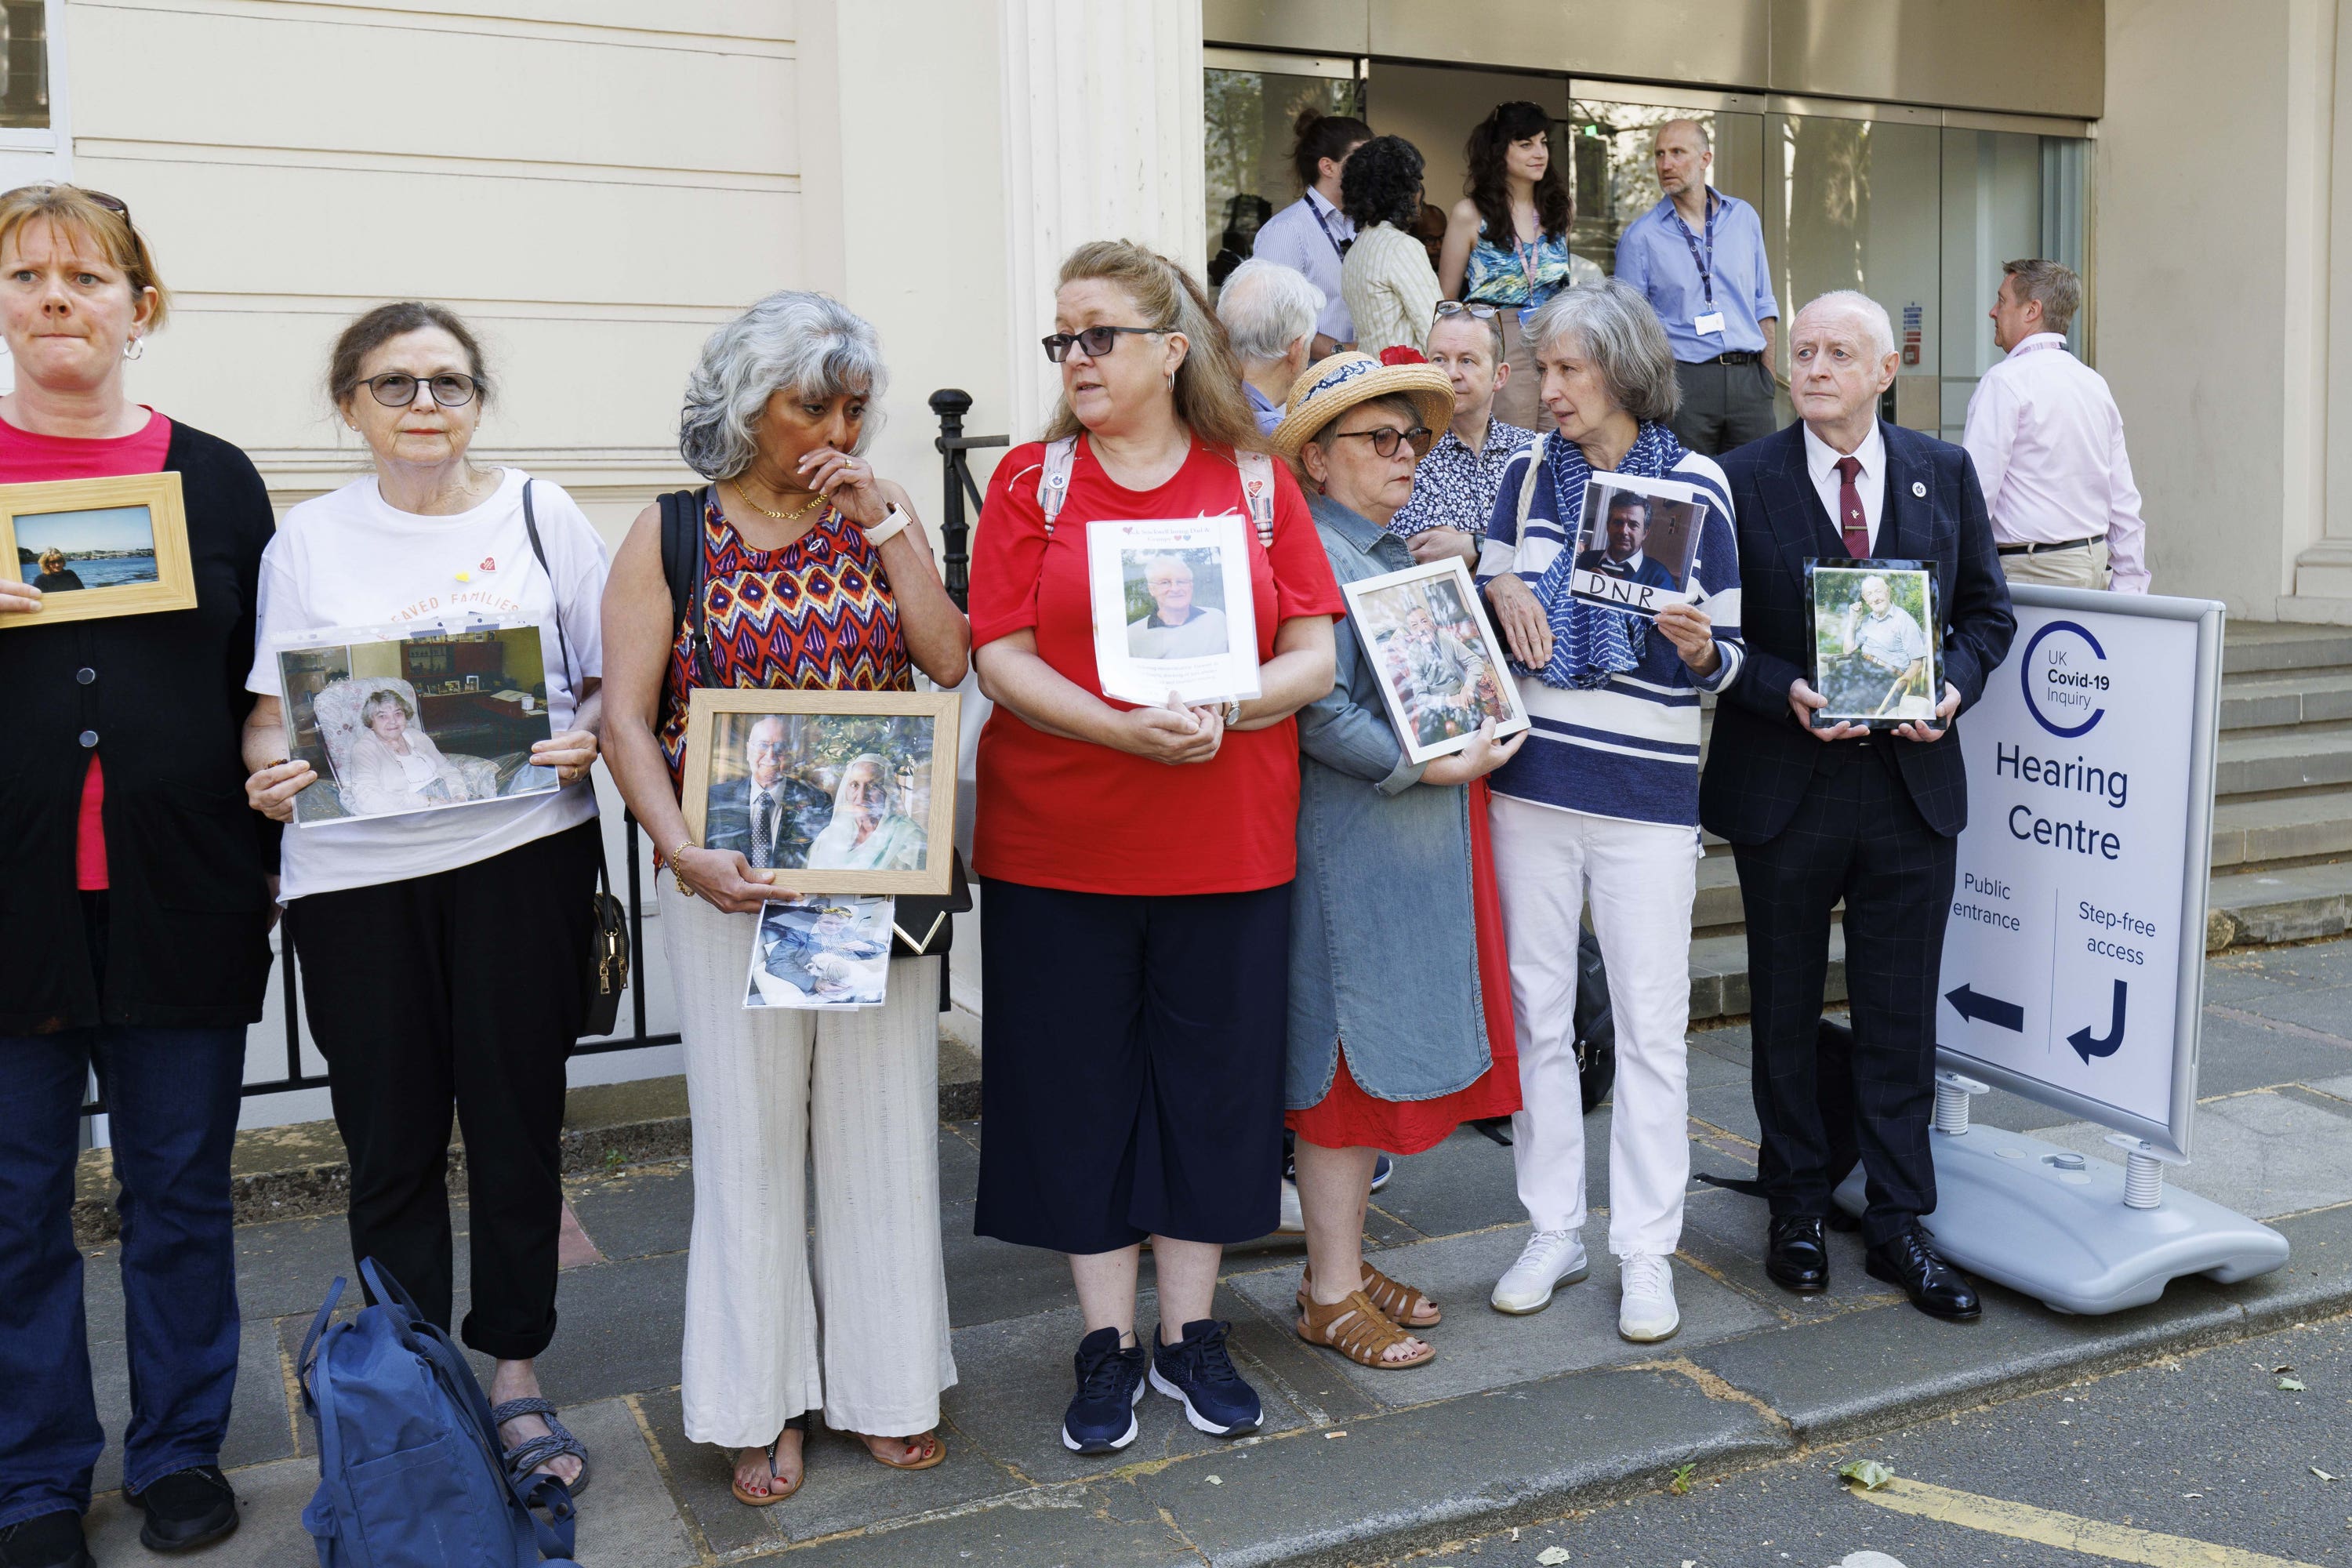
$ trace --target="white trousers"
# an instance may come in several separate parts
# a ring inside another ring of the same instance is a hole
[[[799,1412],[821,1407],[826,1426],[876,1436],[913,1436],[938,1425],[940,1391],[955,1384],[942,1258],[937,1146],[937,957],[892,961],[884,1007],[827,1014],[743,1007],[756,916],[726,914],[678,892],[667,873],[657,879],[663,941],[677,1000],[691,1115],[695,1204],[686,1289],[681,1392],[687,1436],[731,1448],[766,1447]],[[812,1175],[814,1202],[812,1271],[810,1207]]]
[[[1518,1196],[1538,1230],[1580,1230],[1588,1213],[1583,1111],[1573,1048],[1580,915],[1588,894],[1607,973],[1614,1019],[1617,1065],[1611,1126],[1609,1251],[1615,1256],[1673,1254],[1678,1244],[1689,1167],[1687,1106],[1688,953],[1699,845],[1696,829],[1610,819],[1499,796],[1492,797],[1493,845],[1509,954],[1523,1108],[1512,1120]]]

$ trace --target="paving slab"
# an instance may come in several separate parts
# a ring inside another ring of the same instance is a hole
[[[1781,1321],[1796,1323],[1905,1302],[1897,1289],[1868,1277],[1864,1270],[1864,1248],[1858,1232],[1825,1232],[1831,1260],[1829,1289],[1811,1296],[1790,1293],[1772,1282],[1762,1268],[1769,1209],[1762,1200],[1730,1192],[1712,1192],[1686,1201],[1681,1252],[1722,1284],[1748,1296]]]
[[[1392,1183],[1371,1201],[1381,1213],[1423,1237],[1456,1235],[1505,1224],[1522,1223],[1527,1217],[1517,1200],[1512,1150],[1497,1144],[1474,1128],[1465,1127],[1426,1152],[1398,1159]],[[1586,1117],[1589,1180],[1598,1155],[1600,1181],[1605,1183],[1607,1114],[1597,1112]]]
[[[2336,1316],[2352,1310],[2352,1204],[2277,1220],[2273,1226],[2288,1239],[2289,1260],[2278,1269],[2235,1285],[2210,1288],[2239,1307],[2252,1332],[2312,1319]]]
[[[240,1500],[240,1526],[232,1535],[194,1557],[151,1552],[137,1540],[142,1513],[112,1489],[96,1495],[84,1524],[93,1557],[107,1568],[200,1562],[207,1568],[294,1568],[317,1563],[315,1543],[299,1521],[319,1483],[316,1462],[297,1458],[238,1469],[229,1477]]]
[[[275,1324],[266,1321],[243,1324],[230,1417],[221,1458],[224,1467],[285,1458],[297,1453],[280,1364],[276,1352]],[[90,1345],[93,1393],[108,1440],[94,1469],[93,1489],[110,1491],[123,1485],[123,1440],[130,1407],[130,1375],[124,1345],[119,1341]]]
[[[793,1568],[908,1568],[937,1563],[958,1568],[1200,1568],[1203,1557],[1163,1521],[1124,1518],[1097,1488],[1049,1488],[1014,1503],[888,1529],[873,1529],[794,1550],[787,1557],[754,1556],[743,1561],[763,1563],[789,1563]]]
[[[682,1521],[673,1498],[626,1399],[614,1398],[575,1405],[563,1411],[564,1423],[591,1452],[593,1469],[586,1494],[578,1503],[576,1542],[583,1561],[642,1568],[688,1568],[701,1557]]]
[[[2166,1169],[2166,1180],[2248,1216],[2263,1220],[2352,1201],[2352,1121],[2302,1100],[2265,1090],[2199,1102],[2189,1164]],[[2095,1123],[2077,1121],[2038,1135],[2089,1156],[2120,1163],[2119,1152],[2105,1142],[2109,1129]]]
[[[638,1167],[613,1176],[591,1180],[575,1179],[566,1184],[571,1205],[581,1226],[607,1261],[618,1261],[656,1256],[684,1249],[690,1233],[694,1202],[691,1163],[677,1160]]]

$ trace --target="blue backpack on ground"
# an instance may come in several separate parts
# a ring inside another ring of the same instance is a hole
[[[320,1456],[321,1484],[302,1516],[323,1568],[541,1568],[541,1563],[572,1568],[574,1534],[571,1494],[554,1477],[540,1476],[526,1491],[509,1480],[488,1403],[463,1354],[372,1258],[359,1267],[376,1302],[348,1321],[328,1326],[347,1281],[336,1279],[305,1340],[298,1364],[305,1406],[313,1418]]]

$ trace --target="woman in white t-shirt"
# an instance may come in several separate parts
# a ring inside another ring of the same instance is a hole
[[[372,449],[373,472],[289,510],[262,561],[256,654],[246,685],[259,696],[244,736],[249,804],[276,821],[289,821],[295,795],[321,783],[310,763],[288,760],[278,652],[290,636],[320,628],[440,623],[472,614],[541,628],[546,706],[554,733],[531,746],[530,763],[555,773],[559,790],[443,809],[326,821],[284,832],[280,872],[289,954],[299,947],[308,1021],[330,1068],[332,1105],[352,1168],[349,1223],[353,1257],[377,1258],[445,1330],[453,1319],[452,1230],[444,1172],[453,1105],[463,1135],[469,1181],[471,1282],[461,1340],[497,1362],[490,1394],[515,1474],[542,1471],[580,1490],[587,1457],[541,1395],[534,1363],[553,1337],[565,1061],[585,1019],[581,964],[590,938],[600,834],[590,770],[598,753],[604,547],[566,493],[512,468],[478,468],[466,457],[489,389],[478,342],[459,318],[436,304],[382,305],[351,323],[334,345],[328,386],[338,412]],[[387,762],[391,789],[411,786],[398,750],[361,729]],[[416,728],[405,728],[411,759],[443,757]],[[529,509],[546,556],[542,566],[525,520]]]

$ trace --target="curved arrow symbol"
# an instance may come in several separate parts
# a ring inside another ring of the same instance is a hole
[[[1964,982],[1961,986],[1945,996],[1964,1019],[1984,1021],[2004,1029],[2021,1033],[2023,1026],[2023,1010],[2021,1005],[1990,997],[1974,991]]]
[[[2088,1026],[2069,1036],[2068,1042],[2087,1066],[2094,1058],[2110,1056],[2119,1048],[2125,1035],[2127,983],[2119,978],[2114,981],[2112,1019],[2109,1033],[2103,1038],[2095,1038]]]

